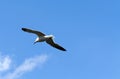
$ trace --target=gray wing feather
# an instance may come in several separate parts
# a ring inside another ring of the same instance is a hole
[[[48,38],[50,39],[46,40],[47,43],[52,46],[60,50],[65,51],[67,50],[65,49],[59,45],[55,43],[54,42],[52,38]]]
[[[22,30],[26,32],[33,33],[39,36],[45,36],[45,34],[41,32],[34,30],[26,28],[22,28]]]

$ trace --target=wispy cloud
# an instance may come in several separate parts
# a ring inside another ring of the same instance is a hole
[[[2,56],[0,53],[0,72],[2,72],[8,70],[10,68],[11,60],[9,56]]]
[[[16,78],[20,77],[25,73],[30,71],[34,69],[38,66],[42,66],[46,61],[48,57],[47,55],[39,55],[41,56],[36,56],[32,58],[27,59],[19,66],[12,72],[8,74],[1,78],[4,79],[18,79]]]

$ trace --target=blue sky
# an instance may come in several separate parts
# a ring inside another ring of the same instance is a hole
[[[0,42],[0,79],[120,79],[120,21],[120,10],[119,12],[120,6],[120,1],[118,0],[62,0],[58,1],[54,0],[18,0],[20,1],[14,0],[0,0],[0,37],[1,35]],[[33,34],[26,33],[21,30],[22,26],[23,27],[34,29],[44,32],[46,34],[53,34],[55,37],[55,41],[67,49],[67,52],[60,51],[51,47],[45,43],[40,43],[33,45],[34,40],[37,37]]]

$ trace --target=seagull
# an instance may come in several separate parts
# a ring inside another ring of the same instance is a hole
[[[36,34],[38,36],[34,42],[34,44],[40,42],[42,42],[47,41],[45,42],[53,47],[63,51],[66,51],[66,49],[65,49],[53,41],[53,35],[46,35],[43,33],[39,31],[34,30],[26,28],[22,28],[23,31],[26,32]]]

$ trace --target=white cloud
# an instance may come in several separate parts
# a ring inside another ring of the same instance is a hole
[[[39,55],[41,56],[37,56],[32,58],[27,59],[19,66],[12,72],[8,74],[3,77],[0,77],[0,79],[17,79],[17,78],[22,76],[23,74],[28,72],[34,69],[38,66],[42,66],[46,61],[48,57],[47,55]]]
[[[4,56],[0,55],[0,72],[8,70],[10,68],[11,60],[9,56]]]

